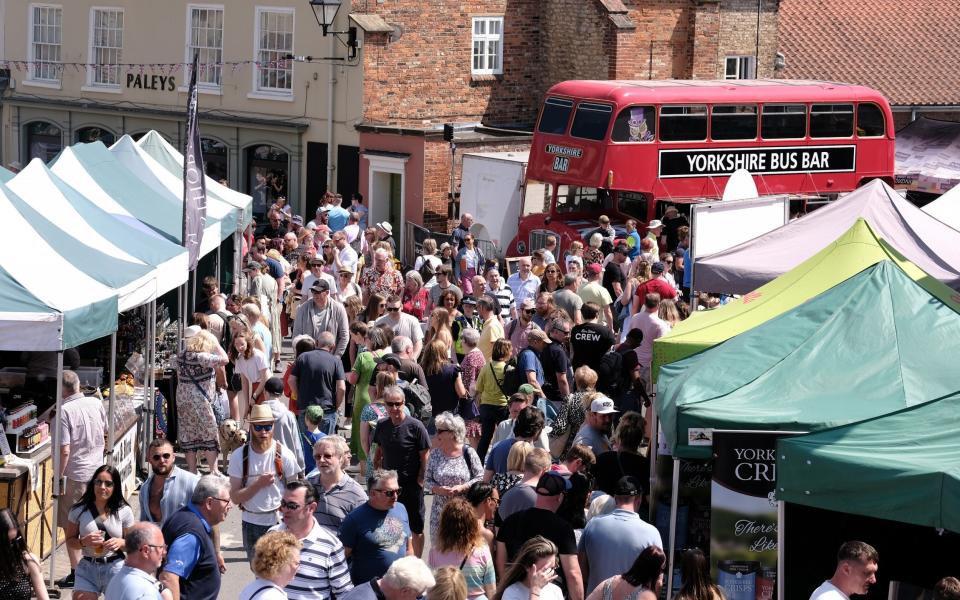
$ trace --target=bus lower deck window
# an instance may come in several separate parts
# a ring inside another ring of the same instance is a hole
[[[707,109],[705,105],[685,105],[683,106],[665,106],[661,108],[659,125],[661,141],[705,141],[707,137]]]
[[[786,105],[764,105],[762,110],[761,131],[761,137],[765,139],[800,139],[806,137],[806,106],[802,104],[790,104]]]
[[[812,104],[810,115],[810,138],[847,138],[853,136],[853,104]]]

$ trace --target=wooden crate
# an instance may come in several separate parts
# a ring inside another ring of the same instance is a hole
[[[33,553],[43,559],[49,556],[55,547],[52,533],[53,509],[53,464],[52,457],[48,456],[39,463],[37,470],[38,484],[35,491],[29,484],[26,471],[12,477],[11,469],[4,469],[4,474],[8,477],[0,477],[0,507],[8,507],[16,514],[29,549]],[[59,532],[58,540],[63,541],[63,534]]]

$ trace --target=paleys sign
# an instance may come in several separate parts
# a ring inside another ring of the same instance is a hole
[[[853,145],[758,147],[743,148],[693,149],[659,150],[659,178],[727,176],[740,169],[745,169],[754,175],[820,172],[854,172],[856,165],[856,147]]]

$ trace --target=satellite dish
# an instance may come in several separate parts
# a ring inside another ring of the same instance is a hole
[[[752,176],[746,169],[740,169],[735,171],[728,181],[722,197],[723,201],[732,200],[739,200],[759,197],[758,191]]]

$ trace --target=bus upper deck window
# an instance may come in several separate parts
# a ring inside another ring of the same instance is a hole
[[[873,103],[860,103],[857,108],[857,135],[860,137],[881,137],[885,136],[885,120],[883,112],[879,106]]]
[[[662,106],[660,113],[660,141],[705,141],[707,137],[707,109],[705,105],[688,105],[686,106]]]
[[[654,106],[631,106],[622,110],[616,118],[611,135],[612,142],[652,142],[655,138],[656,113]]]
[[[716,140],[755,140],[757,135],[757,107],[753,105],[721,105],[712,107],[711,128],[711,139]]]
[[[594,140],[604,140],[613,110],[612,105],[587,102],[581,102],[577,107],[570,133],[572,137]]]
[[[853,104],[813,104],[811,108],[810,125],[810,138],[847,138],[853,136]]]
[[[806,137],[806,107],[802,104],[772,105],[763,105],[761,125],[761,137],[765,139],[800,139]]]
[[[561,135],[565,133],[573,105],[573,101],[567,99],[550,97],[546,99],[542,112],[538,129],[539,132],[551,134]]]

